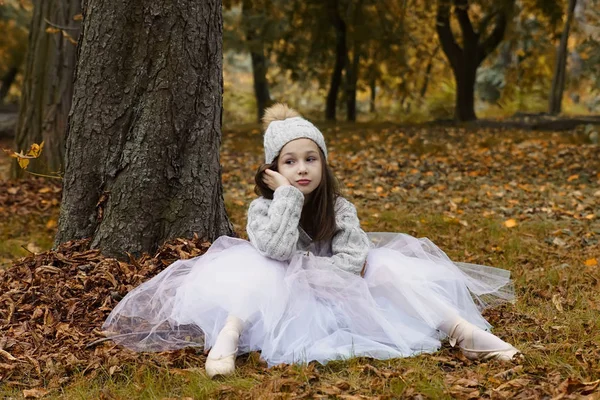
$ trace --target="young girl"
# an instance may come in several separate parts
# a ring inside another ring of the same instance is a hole
[[[511,360],[518,350],[487,331],[490,326],[479,311],[493,300],[512,300],[509,272],[491,267],[453,262],[430,241],[396,233],[366,234],[360,227],[355,207],[339,193],[335,178],[327,163],[327,148],[322,134],[314,125],[286,106],[278,104],[265,111],[265,162],[256,175],[256,192],[261,195],[249,206],[247,230],[249,241],[227,237],[219,237],[204,255],[188,260],[179,260],[152,279],[130,292],[113,310],[102,328],[116,342],[138,351],[159,351],[191,346],[210,348],[205,367],[209,377],[234,373],[236,354],[258,350],[269,365],[315,361],[324,363],[330,360],[360,356],[382,359],[407,356],[438,350],[441,339],[448,338],[452,346],[458,345],[467,358]]]

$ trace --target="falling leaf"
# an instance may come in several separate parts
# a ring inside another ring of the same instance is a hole
[[[517,225],[517,221],[514,219],[509,219],[504,222],[504,225],[508,228],[512,228],[516,226]]]

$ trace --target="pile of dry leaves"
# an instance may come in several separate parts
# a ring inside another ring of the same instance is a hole
[[[103,257],[98,250],[88,249],[88,241],[68,242],[56,250],[23,259],[7,270],[0,270],[0,382],[24,385],[36,385],[49,382],[50,386],[65,383],[73,372],[91,372],[99,368],[117,368],[124,360],[141,357],[139,355],[109,346],[88,346],[102,336],[99,329],[111,310],[121,297],[133,288],[162,270],[176,259],[187,259],[204,253],[210,244],[197,239],[191,240],[179,239],[164,245],[154,257],[145,256],[137,260],[131,259],[129,263]],[[162,356],[142,356],[155,359],[162,358],[160,362],[175,365],[181,358],[200,357],[191,352],[174,352],[169,360],[169,354]]]

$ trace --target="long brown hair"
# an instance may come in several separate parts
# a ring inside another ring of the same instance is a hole
[[[332,239],[337,229],[335,219],[335,203],[338,196],[340,196],[339,183],[332,170],[327,163],[323,152],[319,149],[322,162],[322,178],[320,184],[311,194],[308,200],[303,207],[300,221],[300,225],[311,237],[314,241],[324,241]],[[268,199],[273,199],[273,191],[264,182],[262,178],[265,170],[270,169],[274,171],[278,171],[277,167],[279,156],[277,156],[271,164],[264,164],[259,167],[255,176],[255,193]]]

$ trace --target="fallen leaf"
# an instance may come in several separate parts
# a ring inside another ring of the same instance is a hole
[[[41,388],[36,388],[32,389],[27,389],[23,390],[23,396],[26,398],[41,398],[47,395],[49,392],[48,390]]]
[[[599,265],[598,264],[598,262],[596,258],[593,258],[585,260],[584,265],[590,267]]]
[[[516,226],[517,225],[517,221],[514,219],[509,219],[504,222],[505,227],[510,228],[512,228]]]

